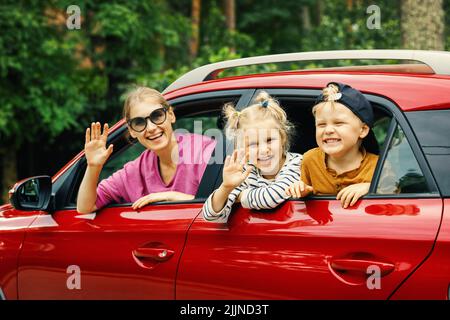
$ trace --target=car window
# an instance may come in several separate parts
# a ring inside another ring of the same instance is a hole
[[[417,193],[426,193],[430,192],[426,179],[420,168],[419,164],[415,157],[411,147],[402,129],[398,126],[398,124],[389,146],[386,159],[381,170],[379,181],[376,190],[376,194],[394,194]]]
[[[187,116],[183,118],[177,120],[173,126],[174,130],[180,129],[184,129],[190,132],[194,132],[198,133],[195,128],[201,128],[202,134],[206,133],[207,134],[210,129],[217,129],[218,121],[218,114],[219,113],[215,112],[211,114],[192,116]]]
[[[420,111],[408,112],[406,115],[416,135],[435,178],[443,196],[450,197],[450,172],[449,168],[450,158],[450,110],[432,110],[428,111]]]
[[[178,119],[173,126],[174,131],[181,130],[199,134],[211,135],[211,129],[217,129],[217,124],[219,113],[217,110],[206,114],[187,116]],[[122,147],[119,152],[115,153],[105,164],[100,175],[99,181],[107,178],[120,169],[128,162],[137,158],[146,149],[140,143],[133,141]]]
[[[222,138],[223,134],[221,128],[222,124],[221,113],[224,104],[229,103],[238,104],[242,96],[242,92],[226,92],[220,96],[214,95],[207,93],[194,95],[195,99],[190,96],[181,97],[169,102],[174,108],[176,119],[173,129],[181,133],[187,132],[201,134],[217,139],[216,148],[210,160],[214,162],[224,153],[216,150],[223,148]],[[114,143],[114,149],[113,153],[104,166],[99,178],[99,182],[109,177],[115,172],[123,168],[126,163],[135,159],[146,149],[138,142],[131,142],[125,126],[112,133],[111,137],[115,137],[108,143]],[[76,172],[73,173],[74,177],[69,186],[65,197],[64,204],[67,207],[72,207],[76,205],[76,201],[78,190],[86,168],[86,163],[83,157],[76,168]],[[208,181],[216,179],[210,176],[209,169],[212,165],[207,165],[206,169],[199,187],[203,193],[196,195],[196,199],[204,197],[205,194],[210,194],[214,189],[214,184]]]

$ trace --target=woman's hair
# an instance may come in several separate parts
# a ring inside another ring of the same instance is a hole
[[[261,91],[256,97],[253,102],[253,104],[239,112],[233,104],[226,104],[223,109],[223,114],[227,122],[225,128],[226,129],[225,134],[229,137],[236,138],[237,131],[240,129],[244,129],[250,125],[264,120],[271,119],[276,123],[282,138],[285,142],[284,147],[285,152],[289,150],[294,131],[294,125],[287,119],[287,115],[286,113],[279,104],[278,101],[273,98],[265,91]]]
[[[126,121],[130,120],[130,112],[132,107],[139,103],[144,102],[149,102],[159,104],[169,109],[171,108],[170,106],[161,93],[154,89],[147,87],[141,86],[137,86],[127,93],[123,108],[123,116],[126,120]]]
[[[330,104],[330,105],[333,109],[336,98],[336,94],[340,93],[339,92],[339,88],[334,84],[329,84],[328,86],[322,89],[322,93],[323,97],[322,101],[318,103],[312,108],[312,112],[315,117],[318,108],[327,105],[325,104]]]

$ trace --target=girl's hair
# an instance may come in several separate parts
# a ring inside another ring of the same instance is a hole
[[[123,108],[123,116],[126,120],[126,121],[130,120],[130,112],[132,107],[139,103],[144,102],[148,102],[160,104],[168,109],[172,108],[170,106],[161,93],[154,89],[147,87],[141,86],[137,86],[127,93]]]
[[[256,97],[253,104],[241,111],[236,110],[233,104],[226,104],[223,109],[223,114],[227,122],[225,128],[226,129],[225,134],[229,137],[236,138],[237,131],[246,127],[251,124],[268,119],[272,119],[276,122],[282,138],[285,141],[284,146],[284,152],[289,151],[292,138],[294,134],[294,125],[287,119],[287,115],[286,113],[279,104],[278,101],[273,98],[265,91],[261,91]]]
[[[322,101],[318,103],[312,108],[312,112],[315,117],[318,108],[323,106],[327,104],[330,104],[333,109],[335,101],[336,99],[337,101],[336,96],[339,92],[339,88],[335,85],[333,84],[329,84],[328,86],[322,89],[323,101]]]

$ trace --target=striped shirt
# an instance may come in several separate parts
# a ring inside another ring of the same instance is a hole
[[[290,197],[284,191],[295,182],[300,180],[300,168],[302,159],[302,155],[288,152],[286,155],[286,160],[276,177],[272,180],[265,179],[261,174],[257,168],[253,166],[253,169],[245,181],[231,192],[223,209],[219,212],[215,212],[212,207],[212,198],[214,193],[209,196],[204,205],[202,211],[204,219],[208,221],[223,222],[227,222],[233,205],[241,192],[241,204],[244,208],[260,210],[263,209],[273,209]]]

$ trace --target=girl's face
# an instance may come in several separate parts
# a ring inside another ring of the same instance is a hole
[[[261,172],[263,176],[271,178],[275,176],[279,171],[285,160],[284,149],[285,139],[283,139],[277,126],[274,120],[265,120],[263,121],[259,121],[250,127],[244,129],[245,131],[245,136],[244,140],[249,154],[249,161],[254,164]]]
[[[145,147],[153,151],[159,151],[169,147],[172,140],[173,132],[172,123],[174,123],[176,119],[172,110],[168,110],[164,113],[160,113],[160,117],[151,117],[159,123],[159,120],[164,120],[162,123],[158,124],[153,123],[150,119],[146,119],[146,126],[144,130],[140,132],[138,132],[129,126],[130,135],[135,138]],[[145,118],[150,116],[151,113],[156,110],[162,108],[160,104],[148,101],[144,101],[132,106],[130,110],[130,120],[139,117]]]
[[[335,103],[333,107],[328,103],[318,108],[315,115],[316,137],[316,141],[319,147],[329,156],[337,158],[344,156],[350,151],[358,149],[360,145],[359,140],[364,138],[369,132],[369,127],[365,124],[349,109],[345,106],[339,103]]]

